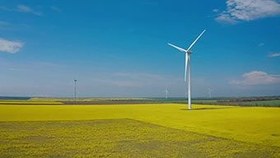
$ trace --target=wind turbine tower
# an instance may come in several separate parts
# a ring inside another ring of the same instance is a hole
[[[187,82],[188,92],[188,109],[191,109],[192,108],[191,103],[191,66],[190,62],[191,52],[192,54],[191,49],[194,45],[205,32],[207,30],[203,30],[199,35],[191,44],[187,49],[184,49],[170,43],[167,44],[175,48],[184,53],[185,53],[185,70],[184,81]]]
[[[77,102],[77,81],[78,80],[74,79],[74,99],[75,105]]]

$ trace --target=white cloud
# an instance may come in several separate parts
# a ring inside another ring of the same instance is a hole
[[[20,4],[21,5],[17,5],[17,11],[20,12],[25,13],[29,13],[39,16],[43,15],[41,14],[43,13],[34,10],[30,7],[29,6]]]
[[[278,53],[273,53],[268,56],[270,57],[280,57],[280,52]]]
[[[33,12],[33,10],[29,7],[25,5],[18,5],[17,7],[18,11],[23,12]]]
[[[279,84],[280,82],[280,77],[277,75],[272,75],[262,71],[250,71],[252,72],[245,73],[242,75],[242,79],[238,80],[234,80],[230,82],[231,84],[240,85],[245,85],[243,86],[250,85],[264,85],[275,84]]]
[[[237,21],[233,18],[225,14],[220,14],[219,16],[214,19],[217,21],[223,23],[235,24]]]
[[[216,21],[224,23],[235,23],[239,21],[251,21],[257,19],[274,16],[280,15],[280,5],[277,0],[227,0],[226,5],[227,5],[227,9],[219,14],[215,19]]]
[[[14,54],[12,53],[17,53],[23,46],[24,44],[22,42],[12,41],[7,40],[2,38],[0,38],[0,52],[5,52],[10,53]]]
[[[212,11],[216,13],[219,12],[219,9],[213,9]]]
[[[4,6],[0,6],[0,9],[4,11],[15,12],[27,13],[39,16],[43,15],[42,14],[42,13],[33,9],[29,6],[21,4],[20,4],[15,7],[17,8],[9,8]]]

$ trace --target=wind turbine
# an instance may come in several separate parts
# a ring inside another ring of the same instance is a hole
[[[185,70],[184,81],[187,82],[188,79],[188,82],[188,109],[191,109],[192,108],[191,103],[191,67],[190,63],[191,49],[194,45],[205,32],[207,30],[203,30],[199,35],[192,43],[187,49],[184,49],[170,43],[167,44],[175,48],[184,53],[185,53]],[[187,76],[188,78],[187,80]]]
[[[75,105],[77,102],[77,81],[78,80],[74,79],[74,99]]]
[[[167,88],[165,90],[165,99],[169,98],[168,97],[168,94],[169,92]]]

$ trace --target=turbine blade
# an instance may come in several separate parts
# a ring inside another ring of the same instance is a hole
[[[203,30],[201,34],[200,32],[200,34],[193,42],[186,51],[188,52],[198,40],[204,33],[206,30]]]
[[[169,45],[179,50],[179,51],[187,53],[188,52],[184,49],[174,45],[170,43],[167,44]]]
[[[187,52],[185,55],[185,69],[184,80],[186,83],[187,79],[187,75],[188,65],[189,59],[189,55]]]

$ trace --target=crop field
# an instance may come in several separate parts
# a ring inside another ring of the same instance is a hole
[[[280,157],[280,108],[272,107],[249,107],[227,106],[203,105],[194,105],[194,109],[190,111],[186,110],[186,106],[181,104],[136,104],[114,105],[31,105],[6,104],[4,103],[0,105],[0,157],[266,157]]]
[[[79,98],[76,103],[70,98],[30,98],[24,102],[28,104],[40,104],[72,104],[95,105],[99,105],[104,104],[102,105],[111,104],[163,104],[163,103],[167,104],[173,103],[180,104],[184,104],[187,102],[186,98]],[[192,99],[192,103],[196,104],[211,105],[222,105],[243,106],[247,106],[270,107],[280,107],[280,97],[278,96],[268,96],[266,97],[236,97],[206,98],[194,98]]]

